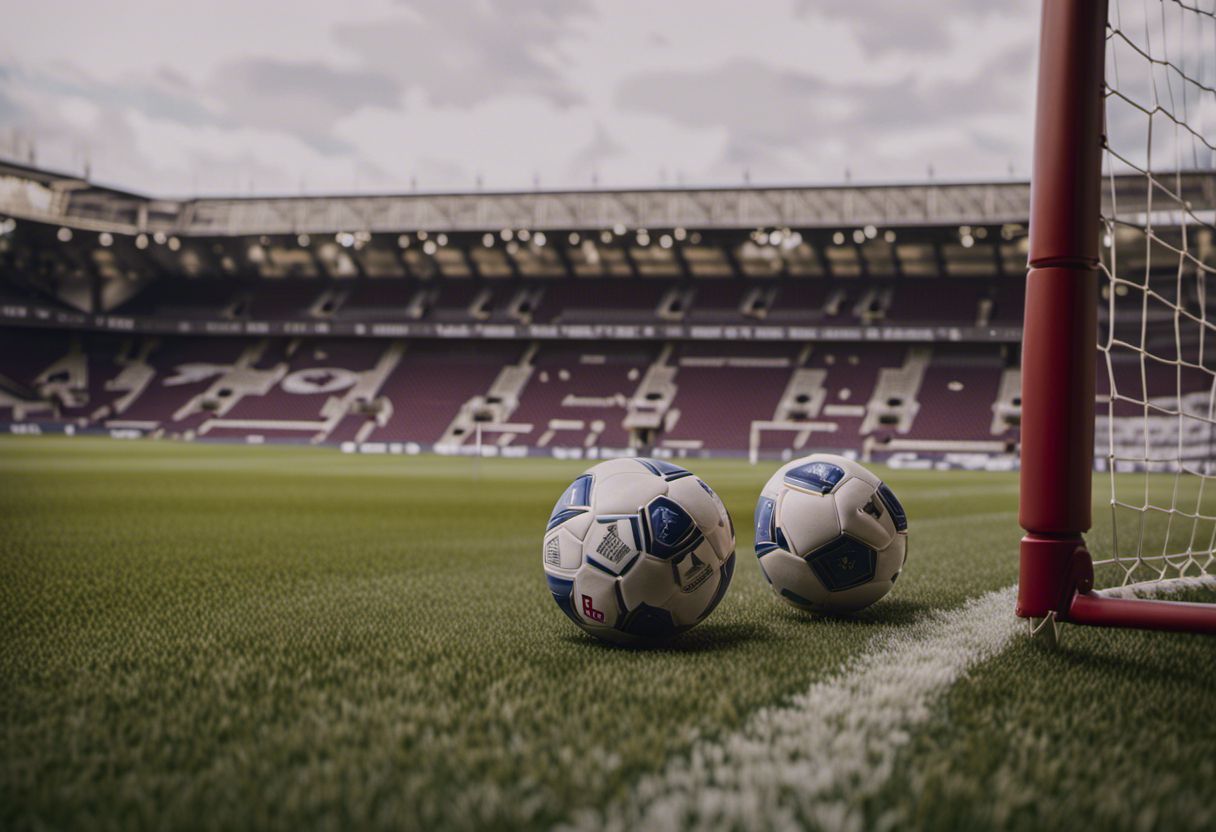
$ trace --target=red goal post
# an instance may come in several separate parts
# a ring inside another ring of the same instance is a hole
[[[1197,216],[1169,183],[1195,165],[1176,157],[1173,170],[1155,169],[1153,139],[1159,116],[1212,163],[1211,138],[1202,135],[1206,107],[1216,108],[1216,91],[1205,77],[1189,78],[1185,66],[1158,53],[1172,43],[1168,37],[1136,39],[1108,20],[1108,0],[1043,0],[1031,198],[1029,259],[1022,360],[1021,474],[1019,520],[1027,533],[1021,543],[1017,614],[1045,624],[1059,622],[1216,633],[1216,604],[1118,598],[1095,591],[1095,561],[1083,535],[1090,531],[1095,452],[1095,366],[1104,357],[1109,373],[1110,418],[1104,423],[1111,451],[1103,464],[1111,478],[1112,508],[1127,513],[1139,508],[1139,537],[1121,554],[1117,516],[1112,519],[1112,553],[1107,561],[1126,585],[1142,578],[1211,578],[1213,554],[1206,524],[1216,521],[1204,503],[1206,487],[1216,501],[1216,467],[1188,456],[1179,437],[1176,458],[1166,459],[1145,439],[1143,453],[1128,459],[1116,446],[1116,421],[1135,423],[1127,408],[1143,408],[1144,430],[1177,420],[1179,436],[1196,424],[1216,425],[1210,405],[1205,415],[1187,412],[1183,404],[1183,373],[1209,374],[1216,383],[1216,363],[1205,362],[1207,338],[1216,344],[1216,329],[1208,332],[1206,288],[1199,286],[1199,312],[1187,305],[1194,292],[1182,286],[1193,274],[1200,283],[1213,274],[1206,255],[1187,251],[1189,233],[1210,230],[1213,218]],[[1148,258],[1160,250],[1178,259],[1177,281],[1145,260],[1142,278],[1125,279],[1116,272],[1116,238],[1143,234]],[[1108,137],[1112,106],[1147,115],[1145,165],[1113,149]],[[1106,76],[1112,48],[1144,57],[1153,101],[1137,103]],[[1143,220],[1123,221],[1110,205],[1115,172],[1143,176],[1147,194]],[[1216,17],[1203,8],[1174,0],[1135,0],[1161,10],[1162,31],[1172,37],[1166,15],[1195,13],[1216,32]],[[1153,197],[1159,192],[1163,203],[1173,194],[1181,230],[1155,231]],[[1133,296],[1132,316],[1143,316],[1138,337],[1116,330],[1115,299]],[[1150,320],[1167,324],[1172,302],[1174,353],[1148,336]],[[1142,475],[1145,483],[1143,501],[1120,500],[1120,478]],[[1157,371],[1176,373],[1175,405],[1153,385],[1146,379]],[[1189,95],[1201,99],[1199,127],[1184,123]],[[1175,523],[1191,525],[1189,542],[1171,549]],[[1147,526],[1165,533],[1160,555],[1144,541]],[[1141,382],[1137,393],[1119,389],[1134,381],[1137,360]],[[1102,302],[1110,306],[1100,336],[1099,309]],[[1216,76],[1216,37],[1207,46]],[[1173,490],[1168,497],[1153,497],[1151,489],[1169,490],[1172,473]],[[1104,181],[1113,183],[1104,212]],[[1173,95],[1175,82],[1181,87],[1181,109]],[[1171,85],[1168,103],[1157,85]],[[1146,33],[1158,24],[1146,13]],[[1196,338],[1198,358],[1187,352]]]

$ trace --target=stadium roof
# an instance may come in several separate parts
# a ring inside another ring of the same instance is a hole
[[[1025,224],[1029,213],[1029,185],[1025,182],[952,183],[817,187],[548,191],[505,193],[362,195],[310,197],[159,199],[96,186],[80,178],[9,163],[0,163],[0,212],[13,217],[113,233],[161,232],[183,236],[222,236],[357,232],[482,232],[503,229],[580,230],[611,229],[752,229],[756,228],[853,229],[871,225],[883,227]],[[1216,172],[1192,172],[1177,176],[1185,198],[1204,210],[1216,206]],[[1135,176],[1116,178],[1115,194],[1123,214],[1147,203],[1146,180]]]

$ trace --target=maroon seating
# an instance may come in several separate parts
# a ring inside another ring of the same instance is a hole
[[[1024,278],[1006,278],[995,284],[991,294],[993,301],[993,310],[990,323],[1000,325],[1021,325],[1023,318],[1026,286]]]
[[[252,290],[247,317],[257,320],[290,320],[306,318],[310,309],[326,286],[324,282],[317,280],[299,279],[263,280]]]
[[[458,344],[420,342],[412,345],[381,389],[381,394],[389,398],[393,405],[393,414],[387,423],[372,432],[367,441],[410,441],[432,443],[438,440],[457,414],[461,405],[474,396],[486,392],[504,365],[518,360],[521,345],[513,343],[469,342]]]
[[[753,367],[725,366],[719,367],[681,366],[675,380],[678,390],[672,405],[681,414],[673,429],[664,434],[665,440],[700,441],[704,447],[722,450],[747,451],[752,421],[770,420],[792,373],[791,367]]]
[[[182,384],[170,384],[179,374],[177,369],[190,364],[208,364],[223,367],[233,364],[254,341],[242,338],[166,338],[159,341],[148,359],[156,374],[145,389],[126,411],[113,417],[121,420],[157,423],[165,427],[182,428],[182,423],[173,421],[174,414],[196,396],[206,391],[215,381],[214,375]]]
[[[329,434],[327,438],[330,443],[339,443],[354,441],[360,430],[369,419],[365,414],[346,414]]]
[[[334,319],[358,321],[382,321],[405,320],[408,306],[419,287],[415,281],[400,279],[369,279],[341,283],[337,286],[347,292],[346,299],[334,314]]]
[[[993,406],[999,392],[1003,363],[999,355],[990,350],[986,356],[983,352],[935,357],[926,370],[918,397],[920,408],[907,438],[933,440],[992,440]]]
[[[945,325],[974,326],[978,316],[980,299],[989,283],[977,280],[938,279],[902,279],[890,284],[893,291],[892,301],[885,314],[885,319],[888,323],[922,325]]]
[[[344,389],[325,392],[304,393],[286,389],[285,383],[293,374],[310,369],[361,372],[373,367],[386,346],[385,342],[370,340],[315,340],[295,342],[284,339],[272,340],[257,363],[256,367],[268,369],[284,362],[287,366],[284,380],[262,396],[245,395],[224,415],[225,419],[274,420],[285,421],[315,421],[322,419],[321,410],[330,397],[343,395]],[[312,381],[317,384],[324,384],[326,377],[322,373]],[[294,342],[296,349],[287,355]]]
[[[740,310],[741,304],[749,289],[762,284],[737,280],[717,279],[698,279],[689,284],[696,290],[692,305],[687,316],[688,322],[725,323],[742,323],[747,320]]]
[[[325,403],[350,387],[326,391],[327,371],[357,373],[371,370],[394,342],[384,339],[313,339],[182,336],[146,338],[12,328],[0,331],[0,375],[30,391],[38,375],[79,343],[89,371],[82,403],[34,415],[30,418],[70,420],[85,427],[139,423],[177,435],[211,422],[206,438],[238,438],[253,435],[312,442],[323,429],[290,427],[290,422],[322,422]],[[623,425],[628,403],[662,346],[647,342],[542,343],[533,357],[534,369],[507,421],[534,427],[513,437],[512,444],[535,447],[548,432],[546,447],[629,447],[630,438]],[[655,441],[715,452],[742,452],[748,449],[752,422],[771,420],[805,345],[795,343],[689,341],[676,344],[668,359],[676,368],[675,423]],[[402,359],[380,387],[366,395],[386,399],[393,409],[385,424],[367,430],[367,441],[435,443],[469,399],[486,394],[504,367],[518,362],[527,345],[521,341],[418,340],[406,343]],[[1007,358],[994,346],[936,345],[918,397],[920,408],[906,439],[946,440],[1012,439],[1014,431],[991,435],[992,411]],[[901,366],[907,347],[881,343],[822,343],[814,346],[805,366],[825,369],[823,410],[814,418],[836,430],[814,430],[799,451],[857,449],[868,439],[859,432],[881,368]],[[218,414],[200,411],[174,418],[255,345],[261,351],[253,367],[267,372],[285,364],[285,376],[264,395],[230,393],[240,397],[220,420],[259,422],[255,429],[214,422]],[[1144,394],[1174,408],[1179,377],[1173,364],[1150,364],[1147,392],[1140,378],[1140,354],[1128,348],[1114,353],[1116,389],[1135,402],[1117,402],[1116,415],[1141,416]],[[146,348],[154,377],[123,413],[105,411],[127,393],[106,388],[123,369],[119,355],[137,356]],[[325,439],[333,444],[355,440],[374,416],[342,413]],[[1182,369],[1182,393],[1207,392],[1212,376],[1207,370]],[[791,449],[796,430],[762,434],[762,450]],[[1109,390],[1105,361],[1095,366],[1100,396]],[[582,427],[550,427],[555,420]],[[880,439],[890,432],[878,429],[870,437]]]
[[[477,319],[470,313],[470,306],[484,290],[490,290],[492,304],[494,294],[493,287],[484,282],[464,279],[445,281],[440,284],[438,298],[430,312],[428,318],[437,322],[470,322]]]
[[[628,401],[653,357],[640,345],[584,345],[546,345],[534,359],[535,369],[520,398],[519,405],[509,419],[512,423],[532,423],[533,431],[521,443],[536,444],[552,419],[582,420],[586,426],[581,430],[559,431],[548,444],[552,446],[582,446],[591,430],[591,421],[603,421],[604,428],[595,443],[602,447],[623,448],[628,446],[628,435],[622,425]],[[567,397],[604,398],[617,397],[618,404],[566,406]],[[583,360],[589,354],[601,359],[604,363],[589,363]]]
[[[831,432],[817,431],[812,434],[806,447],[808,451],[823,450],[859,449],[865,438],[860,432],[864,421],[864,415],[831,415],[826,408],[836,405],[865,408],[873,394],[880,369],[898,367],[903,364],[906,350],[900,345],[840,343],[820,346],[812,355],[808,366],[826,369],[824,409],[819,421],[836,423],[836,430]]]
[[[665,292],[671,288],[671,282],[655,279],[599,278],[575,278],[536,283],[544,287],[544,293],[534,315],[536,322],[588,323],[629,320],[643,320],[652,322],[656,319],[654,313]]]
[[[117,310],[119,314],[202,320],[220,318],[223,312],[248,285],[242,281],[230,278],[165,278],[152,282]]]

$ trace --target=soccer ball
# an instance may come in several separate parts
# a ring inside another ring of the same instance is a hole
[[[902,571],[907,556],[907,520],[905,511],[891,490],[863,466],[843,457],[817,453],[786,464],[766,483],[755,509],[755,549],[763,574],[779,597],[798,608],[826,613],[846,613],[863,609],[888,594]]]
[[[556,503],[548,522],[542,548],[543,565],[548,586],[559,607],[577,626],[604,640],[624,642],[667,637],[685,631],[706,618],[724,597],[733,576],[735,539],[733,523],[722,501],[705,482],[682,467],[656,459],[634,458],[601,462],[577,477]]]

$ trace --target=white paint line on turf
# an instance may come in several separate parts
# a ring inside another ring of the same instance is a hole
[[[742,729],[722,740],[701,742],[657,774],[641,779],[627,800],[604,809],[579,812],[568,829],[602,832],[632,829],[799,829],[811,826],[836,830],[860,830],[866,825],[861,805],[891,777],[898,755],[917,727],[927,722],[937,699],[972,667],[998,654],[1028,627],[1013,615],[1016,586],[981,596],[954,610],[936,612],[907,627],[878,638],[867,653],[847,663],[839,675],[815,684],[786,704],[757,711]],[[1216,588],[1216,576],[1137,586],[1140,597],[1194,588]]]
[[[1011,587],[984,595],[954,610],[934,613],[914,624],[878,638],[869,652],[849,662],[839,675],[817,683],[786,704],[757,711],[740,731],[721,740],[699,743],[659,773],[642,779],[626,801],[599,811],[588,811],[575,817],[571,828],[588,830],[744,828],[791,829],[815,826],[831,829],[862,829],[861,800],[877,791],[890,777],[899,751],[910,739],[911,729],[929,719],[935,699],[974,665],[999,653],[1026,625],[1013,615],[1015,590]]]

